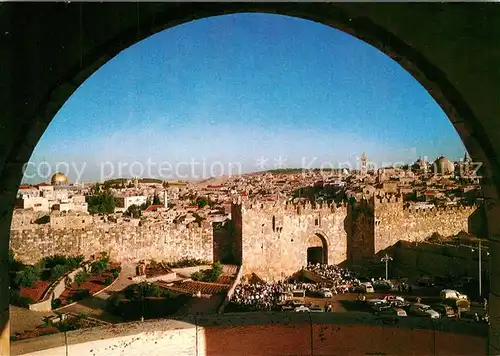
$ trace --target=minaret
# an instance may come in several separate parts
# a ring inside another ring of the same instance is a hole
[[[463,161],[465,163],[470,163],[472,161],[470,157],[467,152],[468,151],[465,151]]]
[[[167,208],[168,208],[168,201],[167,190],[164,190],[164,195],[163,193],[164,201],[164,207]]]
[[[366,176],[367,174],[367,158],[365,152],[363,152],[361,158],[361,174],[362,176]]]

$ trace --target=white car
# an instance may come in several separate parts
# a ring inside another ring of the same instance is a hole
[[[319,290],[319,294],[324,298],[332,298],[333,296],[333,294],[331,290],[327,288],[323,288]]]
[[[394,302],[396,301],[401,302],[405,302],[404,298],[400,296],[392,295],[386,295],[381,299],[384,300],[387,302]]]
[[[387,301],[383,299],[375,298],[373,299],[367,299],[366,301],[368,305],[373,306],[374,306],[387,303]]]
[[[308,312],[311,310],[307,307],[302,305],[303,306],[300,306],[294,309],[295,312]]]
[[[443,301],[447,299],[461,300],[466,299],[464,300],[468,300],[468,296],[459,292],[455,290],[449,289],[445,289],[440,292],[440,296]]]
[[[415,315],[418,316],[425,317],[429,317],[433,319],[440,318],[440,314],[434,310],[428,305],[422,304],[413,304],[410,308],[410,313]]]

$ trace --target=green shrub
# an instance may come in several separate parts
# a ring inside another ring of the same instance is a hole
[[[13,249],[9,249],[9,265],[10,271],[19,271],[23,269],[24,268],[24,264],[16,259],[13,251],[11,250]]]
[[[171,268],[180,268],[191,267],[210,264],[210,262],[205,260],[190,258],[184,258],[180,260],[175,262],[171,262],[167,263],[167,266]]]
[[[40,276],[40,272],[33,266],[26,266],[25,268],[16,274],[15,281],[15,285],[28,288],[32,286],[38,281]]]
[[[94,262],[93,262],[91,266],[91,272],[94,274],[99,274],[103,272],[108,268],[109,262],[103,261],[104,260],[99,260]]]
[[[121,274],[120,273],[121,268],[114,268],[111,270],[111,274],[112,274],[114,279],[119,278],[117,277]]]
[[[31,298],[27,297],[23,297],[20,295],[20,291],[16,289],[11,289],[10,292],[10,304],[18,306],[24,308],[28,308],[31,303],[32,305],[33,301]]]
[[[202,271],[198,271],[191,274],[190,278],[195,281],[203,281],[205,277],[204,273]]]
[[[106,285],[110,285],[114,280],[115,279],[111,276],[106,276],[104,279],[104,284]]]
[[[66,256],[57,254],[56,255],[48,256],[44,258],[43,258],[41,262],[43,263],[45,268],[47,268],[51,269],[58,265],[63,265],[63,266],[68,264],[68,259]]]
[[[126,288],[124,292],[126,299],[133,300],[141,300],[147,297],[159,297],[163,295],[163,290],[158,285],[146,282],[142,282],[142,283],[131,285]]]
[[[84,299],[88,297],[90,297],[90,291],[87,289],[81,289],[74,293],[73,292],[72,299],[74,301],[76,301]]]
[[[56,280],[62,277],[67,271],[68,270],[66,266],[64,265],[57,265],[53,267],[51,273],[51,279],[55,281]]]
[[[53,299],[51,303],[52,309],[56,309],[60,307],[61,307],[62,303],[62,301],[58,298],[54,299]]]
[[[80,271],[75,275],[74,280],[74,282],[78,285],[76,286],[80,286],[87,280],[89,276],[87,272],[85,271]]]
[[[220,262],[217,261],[213,263],[212,268],[209,272],[208,275],[208,281],[214,282],[219,278],[223,271],[223,268]]]

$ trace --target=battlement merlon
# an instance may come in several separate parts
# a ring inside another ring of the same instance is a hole
[[[404,201],[403,196],[400,194],[378,194],[380,195],[375,195],[373,198],[374,203],[377,205],[390,205],[388,204],[397,205],[402,205]]]
[[[294,202],[282,200],[270,201],[272,200],[265,200],[263,201],[248,201],[241,203],[233,202],[232,209],[235,209],[248,212],[263,213],[271,214],[275,215],[280,213],[285,214],[307,214],[320,213],[327,214],[338,213],[342,214],[347,212],[347,205],[345,202],[338,204],[317,203],[303,202]]]
[[[424,208],[420,208],[409,206],[404,207],[404,211],[408,214],[436,214],[446,212],[463,213],[467,213],[471,214],[480,207],[477,205],[457,205],[455,206],[433,207]]]

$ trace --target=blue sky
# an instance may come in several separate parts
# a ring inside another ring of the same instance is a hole
[[[90,77],[71,97],[57,114],[35,149],[31,161],[36,164],[44,160],[50,162],[51,167],[43,169],[42,173],[54,172],[56,163],[67,162],[70,180],[94,180],[102,178],[103,167],[107,167],[106,176],[119,174],[117,166],[136,162],[158,164],[166,161],[168,167],[191,160],[211,166],[217,161],[224,171],[230,164],[240,164],[243,171],[253,171],[265,168],[336,165],[349,160],[353,165],[364,150],[371,162],[411,162],[420,156],[427,156],[431,161],[441,154],[456,159],[463,157],[464,147],[455,130],[440,108],[423,87],[407,72],[383,53],[363,42],[342,32],[313,22],[284,16],[257,14],[237,14],[198,20],[163,31],[123,51]],[[122,175],[139,175],[141,170],[137,164],[133,172],[123,168]],[[151,168],[151,175],[168,177],[157,168]],[[261,157],[266,158],[265,165],[257,166],[255,161]],[[41,179],[26,177],[26,181]]]

